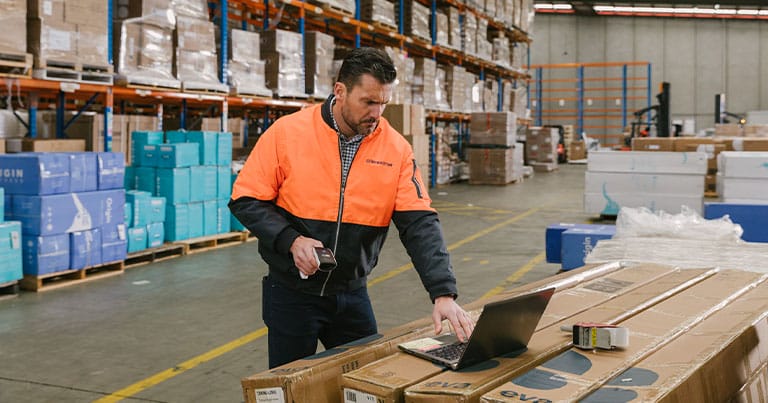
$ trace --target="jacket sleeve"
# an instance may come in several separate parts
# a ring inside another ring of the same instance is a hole
[[[398,229],[401,240],[433,302],[437,297],[450,295],[456,298],[458,294],[454,273],[450,262],[450,258],[446,247],[437,213],[432,211],[400,211],[393,214],[393,221]]]
[[[292,227],[287,219],[279,213],[279,209],[272,201],[264,201],[249,197],[244,196],[234,200],[230,200],[228,205],[232,214],[251,232],[263,243],[271,249],[281,253],[289,253],[290,247],[295,239],[301,234]]]

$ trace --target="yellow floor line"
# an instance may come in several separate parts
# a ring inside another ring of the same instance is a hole
[[[504,280],[500,285],[495,287],[484,294],[481,298],[491,297],[504,291],[508,285],[513,283],[520,279],[524,275],[534,268],[538,264],[545,260],[546,252],[543,252],[533,258],[522,267]]]
[[[94,403],[114,403],[135,395],[147,389],[174,377],[199,365],[218,357],[243,345],[251,342],[267,334],[267,328],[261,328],[255,331],[184,362],[175,367],[167,369],[115,392],[108,396],[94,401]],[[447,247],[449,251],[453,250],[480,237],[513,223],[534,213],[541,208],[534,208],[502,222],[482,230]],[[367,282],[369,287],[389,279],[413,267],[410,262]],[[525,270],[519,277],[533,267],[525,269],[530,263],[519,270],[515,274]]]

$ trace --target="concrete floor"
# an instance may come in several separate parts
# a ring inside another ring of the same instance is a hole
[[[24,292],[15,298],[0,300],[0,402],[79,402],[102,401],[191,402],[242,402],[241,378],[267,369],[265,328],[260,316],[261,278],[266,271],[253,242],[129,269],[122,275],[41,293]],[[458,184],[433,188],[430,193],[439,212],[459,284],[461,304],[472,301],[488,293],[510,288],[555,274],[560,266],[544,262],[544,230],[548,223],[559,222],[586,222],[590,217],[581,211],[585,166],[564,165],[555,173],[539,173],[521,183],[507,186],[474,186]],[[370,282],[370,292],[381,331],[431,314],[431,305],[393,228]]]

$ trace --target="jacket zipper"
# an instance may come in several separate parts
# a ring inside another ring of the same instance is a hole
[[[335,256],[336,255],[339,237],[344,205],[344,198],[347,179],[349,175],[348,171],[345,179],[345,175],[344,177],[343,161],[341,161],[341,139],[339,139],[340,162],[341,166],[341,176],[340,180],[341,182],[339,198],[339,205],[337,214],[336,229],[334,238],[334,242],[332,250]],[[329,272],[325,280],[321,289],[320,296],[324,296],[326,286],[335,269]],[[355,152],[352,161],[354,161],[354,158],[358,152]],[[351,170],[351,163],[350,165],[350,172]]]
[[[414,159],[412,160],[413,164],[413,172],[412,177],[411,179],[415,187],[415,189],[417,193],[417,197],[421,199],[423,198],[421,186],[416,176],[417,168],[416,160]]]

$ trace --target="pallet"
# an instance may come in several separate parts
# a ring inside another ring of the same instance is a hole
[[[165,91],[178,91],[181,87],[181,82],[175,79],[160,78],[152,77],[128,75],[120,75],[116,77],[116,83],[133,89],[145,90],[152,91],[156,90]]]
[[[22,54],[6,53],[0,53],[0,76],[11,77],[27,78],[31,76],[33,59],[31,54],[26,53]]]
[[[280,99],[289,100],[302,101],[306,101],[309,97],[310,99],[310,95],[306,94],[288,93],[286,93],[278,91],[274,91],[274,96]]]
[[[208,82],[196,81],[183,81],[181,85],[182,92],[189,93],[208,95],[228,95],[230,90],[226,84]]]
[[[185,252],[185,247],[182,245],[170,243],[166,243],[161,246],[147,249],[141,251],[130,253],[127,256],[125,260],[125,269],[133,268],[147,264],[184,256]]]
[[[707,198],[718,198],[719,196],[718,192],[714,191],[705,191],[704,193],[704,197]]]
[[[247,231],[241,231],[243,235],[243,242],[250,242],[257,241],[258,239],[254,234],[249,231],[245,230]]]
[[[230,95],[237,97],[259,99],[259,100],[272,99],[273,95],[271,90],[264,88],[261,89],[244,87],[230,87]]]
[[[24,278],[19,282],[22,289],[38,292],[56,289],[116,275],[122,274],[124,270],[124,261],[119,261],[97,265],[76,270],[71,270],[41,275],[24,275]]]
[[[350,18],[353,19],[354,17],[354,12],[341,8],[337,6],[325,3],[321,4],[321,6],[324,11],[331,11]]]
[[[19,292],[19,280],[8,282],[0,284],[0,300],[11,298],[18,296]]]
[[[182,245],[184,248],[184,255],[197,253],[219,248],[233,246],[241,244],[246,240],[243,232],[228,232],[230,233],[219,234],[189,239],[175,242],[175,244]]]
[[[397,32],[398,30],[397,26],[390,24],[378,21],[371,21],[370,24],[377,28],[385,30]]]

